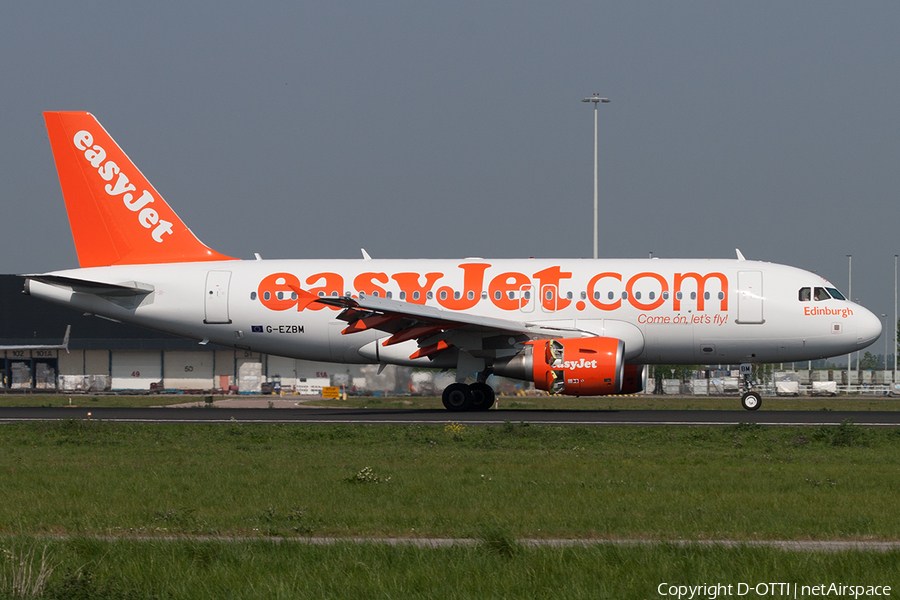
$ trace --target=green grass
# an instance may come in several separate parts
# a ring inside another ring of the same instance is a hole
[[[216,425],[146,425],[75,421],[15,424],[0,426],[0,598],[14,597],[7,583],[27,566],[42,598],[659,598],[656,586],[771,582],[900,585],[900,552],[792,552],[760,547],[681,547],[663,542],[644,546],[530,547],[515,541],[523,538],[900,540],[900,515],[895,507],[900,485],[900,430],[856,427],[770,428],[751,425],[718,428],[558,427],[512,423],[484,428],[451,423],[432,426],[274,425],[232,423]],[[476,542],[447,548],[343,543],[321,547],[298,541],[273,542],[265,536],[296,538],[335,536],[440,537],[467,538]],[[242,539],[199,539],[198,535],[238,536]]]
[[[900,431],[853,426],[810,428],[769,428],[747,425],[718,428],[561,427],[514,424],[487,427],[445,426],[256,425],[235,423],[216,425],[147,425],[72,421],[7,425],[0,428],[0,531],[15,534],[167,535],[171,534],[308,535],[356,535],[476,537],[487,528],[498,528],[516,538],[779,539],[900,539],[900,513],[895,509],[900,486]]]
[[[515,545],[499,550],[490,544],[436,549],[366,544],[341,544],[323,547],[292,543],[205,541],[154,541],[75,539],[60,541],[0,540],[5,550],[38,546],[38,555],[46,546],[47,562],[54,567],[44,586],[43,598],[373,598],[483,598],[586,599],[601,598],[634,599],[658,597],[658,585],[732,584],[732,597],[737,597],[737,583],[784,582],[809,586],[833,582],[860,585],[893,585],[900,583],[900,552],[794,553],[765,548],[680,548],[668,545],[645,547],[532,548]]]

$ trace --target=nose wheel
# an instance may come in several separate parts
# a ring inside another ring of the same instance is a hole
[[[747,410],[755,410],[759,409],[761,402],[761,397],[759,393],[754,391],[750,391],[743,394],[741,401],[742,407]]]

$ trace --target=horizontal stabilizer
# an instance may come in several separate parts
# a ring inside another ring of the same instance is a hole
[[[30,345],[0,345],[0,350],[36,350],[59,349],[65,349],[68,353],[68,345],[70,337],[71,325],[67,325],[62,343],[58,345],[38,345],[34,344]]]
[[[136,282],[131,282],[120,284],[114,284],[69,277],[53,275],[26,275],[26,293],[28,293],[28,282],[32,280],[58,287],[70,289],[74,292],[101,296],[124,297],[131,297],[144,296],[154,291],[153,286]]]

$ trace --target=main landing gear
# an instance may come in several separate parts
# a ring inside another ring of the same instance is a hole
[[[495,404],[495,393],[489,385],[483,382],[477,382],[472,384],[454,383],[445,388],[442,395],[443,404],[448,411],[488,410]]]

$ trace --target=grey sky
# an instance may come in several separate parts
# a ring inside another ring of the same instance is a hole
[[[893,2],[566,2],[423,2],[183,3],[44,2],[12,0],[0,7],[0,191],[2,198],[0,272],[23,273],[78,266],[41,114],[42,110],[88,110],[96,116],[197,235],[208,245],[231,256],[278,258],[354,258],[364,246],[374,257],[580,257],[591,255],[592,110],[579,100],[597,91],[613,101],[600,107],[601,257],[733,257],[736,246],[748,257],[813,269],[847,292],[847,254],[853,254],[853,296],[877,313],[893,314],[893,255],[900,252],[897,236],[900,158],[900,4]]]

